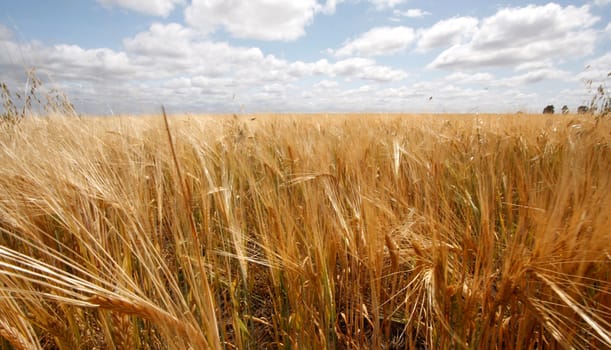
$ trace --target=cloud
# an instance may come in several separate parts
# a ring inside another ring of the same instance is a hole
[[[347,78],[356,78],[364,80],[380,82],[398,81],[406,78],[408,75],[405,71],[391,68],[390,67],[377,65],[374,60],[363,58],[351,58],[331,63],[324,59],[320,60],[310,64],[305,64],[305,69],[302,68],[302,74],[307,75],[322,75],[332,77],[341,76]]]
[[[594,4],[600,7],[603,7],[608,5],[611,4],[611,0],[594,0]]]
[[[579,30],[590,27],[600,19],[590,14],[588,5],[579,8],[572,6],[563,8],[559,5],[552,3],[543,6],[529,6],[521,8],[510,8],[501,10],[495,15],[484,20],[479,31],[474,35],[473,44],[476,48],[489,49],[503,48],[512,45],[518,46],[535,42],[544,42],[568,36],[575,30]]]
[[[558,69],[545,63],[540,65],[527,65],[520,67],[515,71],[524,72],[520,74],[502,78],[496,78],[493,74],[482,72],[475,73],[455,72],[445,77],[444,79],[455,84],[466,85],[477,85],[483,87],[522,88],[527,85],[534,84],[548,80],[560,80],[569,82],[574,80],[574,75],[566,71]]]
[[[185,0],[149,0],[145,1],[137,0],[96,0],[102,5],[110,8],[115,6],[127,9],[133,11],[155,16],[167,17],[174,9],[178,5],[182,5]]]
[[[525,71],[529,71],[546,69],[550,69],[554,68],[554,64],[552,60],[550,59],[546,59],[544,60],[527,62],[518,65],[513,69],[518,72]]]
[[[277,59],[273,56],[263,54],[261,50],[255,47],[232,46],[224,42],[216,42],[201,36],[194,30],[175,23],[165,24],[152,24],[148,31],[139,33],[132,38],[124,39],[124,45],[126,52],[138,63],[148,68],[144,71],[152,72],[161,78],[174,75],[187,75],[217,77],[241,73],[245,71],[251,72],[243,79],[257,79],[253,74],[261,76],[268,80],[278,76],[276,68],[279,64],[285,65],[284,61]],[[268,65],[267,69],[262,67]]]
[[[57,73],[60,69],[65,70],[64,76],[75,77],[82,77],[86,79],[96,80],[109,78],[120,79],[131,74],[136,73],[136,68],[124,52],[117,52],[113,50],[105,48],[84,49],[76,45],[57,45],[47,51],[48,57],[38,57],[39,60],[48,64],[42,66]]]
[[[321,60],[308,62],[287,60],[263,53],[258,47],[235,46],[200,35],[196,30],[175,23],[165,24],[154,23],[147,30],[125,39],[121,50],[102,48],[85,49],[76,45],[46,46],[37,42],[17,43],[10,40],[0,42],[0,73],[10,85],[23,83],[23,66],[34,66],[46,85],[51,81],[60,82],[57,87],[64,90],[82,113],[154,113],[162,102],[171,110],[203,112],[209,111],[224,112],[231,111],[238,103],[265,110],[301,110],[298,85],[312,90],[312,79],[321,80],[316,87],[320,91],[324,88],[339,94],[339,82],[333,82],[334,78],[354,82],[363,81],[373,84],[404,80],[408,75],[405,71],[382,65],[371,59],[363,58],[352,58],[335,61]],[[25,63],[14,60],[19,57],[25,57],[29,60]],[[329,97],[329,107],[335,101]],[[322,108],[317,103],[310,108]],[[345,107],[354,106],[346,101]]]
[[[417,98],[424,101],[427,96],[421,91],[412,87],[402,86],[397,88],[393,87],[384,89],[378,89],[376,94],[378,98],[381,98],[386,100],[401,99],[413,99]]]
[[[329,90],[337,88],[340,84],[336,81],[330,80],[323,80],[316,83],[313,85],[313,89],[322,90]]]
[[[12,37],[12,31],[7,27],[1,24],[0,25],[0,41],[7,41],[11,39]]]
[[[63,79],[87,81],[101,81],[107,79],[123,80],[125,76],[130,76],[138,72],[138,69],[124,52],[119,52],[106,48],[84,49],[76,45],[66,45],[44,46],[37,42],[26,43],[10,41],[6,41],[2,44],[4,54],[0,54],[0,67],[7,68],[12,72],[23,72],[24,67],[35,67],[40,74],[51,75],[59,80]],[[25,61],[15,60],[22,57]]]
[[[359,37],[349,41],[333,53],[339,57],[344,57],[353,55],[368,56],[390,55],[405,50],[415,39],[415,33],[412,28],[401,26],[396,27],[376,27],[366,32]]]
[[[399,87],[392,87],[384,89],[376,89],[375,93],[370,93],[378,101],[382,101],[378,108],[384,110],[388,108],[383,106],[393,106],[392,108],[412,112],[450,112],[455,111],[472,112],[476,111],[474,107],[480,106],[488,101],[493,101],[492,92],[482,89],[453,85],[444,79],[437,81],[427,81]],[[488,111],[503,111],[506,107],[500,104],[488,106]],[[361,98],[368,98],[365,93]]]
[[[346,0],[327,0],[324,5],[318,5],[316,9],[324,14],[329,15],[334,14],[337,4],[338,4]]]
[[[524,63],[560,57],[565,58],[585,55],[593,51],[596,40],[596,31],[590,28],[600,19],[591,14],[588,6],[576,7],[572,6],[562,7],[553,3],[542,6],[530,6],[518,8],[509,8],[500,10],[496,14],[481,21],[472,34],[470,40],[466,42],[464,37],[460,40],[454,40],[454,45],[442,52],[427,68],[434,69],[465,69],[487,67],[513,66]],[[421,38],[425,37],[426,31]]]
[[[138,33],[135,37],[124,39],[123,43],[126,49],[133,53],[145,56],[156,56],[173,57],[182,56],[185,54],[184,50],[189,50],[191,42],[197,34],[192,30],[184,27],[176,23],[165,24],[155,23],[150,26],[148,31]]]
[[[467,86],[453,82],[448,83],[447,79],[436,80],[414,83],[409,90],[418,93],[418,97],[414,97],[409,101],[410,105],[410,111],[412,105],[417,106],[422,109],[440,112],[450,112],[457,111],[470,113],[485,112],[498,112],[503,113],[514,112],[520,109],[530,108],[535,106],[537,111],[539,111],[539,104],[536,93],[506,86],[500,88],[489,88],[486,86]]]
[[[493,74],[485,72],[470,73],[460,72],[456,72],[449,75],[444,78],[445,80],[460,85],[471,84],[487,87],[513,87],[518,88],[526,85],[538,83],[547,80],[557,80],[570,81],[574,80],[574,75],[571,75],[569,72],[555,68],[549,61],[535,64],[525,64],[516,68],[515,71],[523,73],[517,75],[501,78],[496,78]]]
[[[589,67],[579,74],[558,69],[575,64],[571,58],[584,56],[611,31],[611,25],[605,23],[594,28],[597,19],[589,7],[563,7],[554,4],[504,9],[486,18],[460,17],[450,18],[418,31],[408,27],[376,27],[347,40],[326,59],[295,61],[266,53],[255,44],[238,44],[216,40],[207,34],[215,30],[224,31],[233,36],[239,36],[237,26],[246,33],[250,27],[261,26],[244,35],[272,40],[293,40],[303,34],[315,15],[332,14],[343,0],[287,2],[255,0],[267,4],[269,10],[252,9],[249,1],[233,0],[237,8],[224,8],[221,1],[209,0],[202,6],[213,11],[199,14],[209,19],[197,25],[170,23],[152,23],[148,29],[124,39],[121,48],[85,48],[75,45],[46,45],[39,42],[17,42],[9,28],[0,24],[0,77],[8,82],[23,83],[22,77],[14,74],[25,66],[37,66],[40,77],[58,82],[81,112],[106,113],[110,111],[132,113],[156,112],[162,102],[170,111],[217,112],[240,111],[240,105],[246,106],[246,111],[452,111],[471,112],[477,107],[486,112],[523,110],[535,104],[538,112],[543,96],[546,104],[554,101],[562,87],[579,95],[584,86],[579,80],[607,78],[611,64],[611,54],[604,54],[587,62]],[[405,52],[413,46],[422,52],[442,48],[429,68],[449,68],[448,75],[437,78],[422,73],[422,83],[407,72],[412,63],[408,61],[387,65],[374,57]],[[391,9],[391,4],[385,7],[398,16],[427,15],[423,11]],[[248,8],[261,17],[237,24]],[[275,6],[284,9],[287,15],[276,21],[278,14],[270,10]]]
[[[545,68],[541,69],[536,69],[519,75],[506,78],[493,82],[493,85],[500,86],[517,87],[521,87],[525,85],[534,84],[547,80],[559,80],[570,81],[575,77],[569,73],[569,72],[552,68]]]
[[[432,13],[423,10],[421,9],[409,9],[404,11],[398,10],[394,10],[393,13],[394,16],[398,16],[412,18],[421,18],[425,16],[429,15]]]
[[[461,43],[472,37],[477,30],[478,23],[479,23],[478,19],[471,17],[455,17],[450,19],[439,21],[430,28],[419,31],[419,39],[417,45],[417,50],[423,52],[434,48],[445,47]]]
[[[292,86],[289,84],[273,83],[269,83],[271,84],[265,84],[261,89],[261,91],[270,95],[284,95]]]
[[[363,85],[359,87],[354,89],[350,89],[342,91],[339,95],[343,97],[350,96],[355,96],[360,95],[360,96],[364,95],[368,95],[375,91],[374,87],[370,85]]]
[[[328,1],[325,6],[321,7],[316,0],[235,0],[231,1],[221,0],[195,0],[185,9],[185,20],[189,25],[206,33],[215,31],[219,26],[235,37],[247,39],[293,41],[305,35],[305,27],[312,23],[316,11],[325,11],[331,14],[335,8],[336,1]]]
[[[445,77],[446,80],[455,82],[463,84],[477,83],[488,82],[492,81],[495,77],[489,73],[476,73],[472,74],[461,72],[457,72],[449,75]]]
[[[611,53],[606,53],[603,55],[587,61],[583,71],[578,74],[577,76],[580,80],[585,81],[591,81],[595,83],[599,82],[608,81],[609,77],[609,74],[611,74]]]
[[[406,2],[406,0],[370,0],[370,2],[374,5],[376,9],[380,11],[383,10],[396,7],[398,5],[402,4]]]

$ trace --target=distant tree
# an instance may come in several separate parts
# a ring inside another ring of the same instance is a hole
[[[550,105],[546,106],[543,110],[543,114],[554,114],[554,107],[553,105]]]
[[[569,113],[569,109],[567,105],[564,105],[561,110],[562,114],[567,114]]]
[[[588,106],[582,105],[580,106],[579,106],[577,110],[578,114],[585,114],[589,112],[590,110],[590,108]]]

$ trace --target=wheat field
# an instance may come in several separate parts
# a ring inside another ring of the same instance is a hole
[[[585,115],[316,115],[167,116],[84,118],[41,117],[26,118],[16,125],[4,125],[0,134],[0,330],[2,349],[562,349],[599,349],[611,347],[611,119]]]

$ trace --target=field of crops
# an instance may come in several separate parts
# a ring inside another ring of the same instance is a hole
[[[276,349],[533,349],[552,348],[602,349],[611,347],[611,119],[580,115],[307,115],[159,116],[142,117],[28,118],[0,129],[0,349]]]

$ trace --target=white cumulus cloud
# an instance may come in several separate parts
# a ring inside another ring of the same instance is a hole
[[[479,22],[477,18],[471,17],[454,17],[449,19],[440,21],[435,24],[431,27],[420,31],[417,46],[417,51],[427,51],[434,48],[445,47],[463,42],[471,38],[476,31]]]
[[[107,7],[121,7],[133,11],[156,16],[166,17],[173,11],[176,6],[184,3],[184,0],[148,0],[144,1],[140,0],[96,0],[101,4]]]
[[[538,83],[547,80],[563,80],[568,81],[573,78],[570,73],[565,71],[552,68],[544,68],[540,69],[537,69],[518,75],[507,78],[501,79],[493,83],[496,85],[512,87],[521,87],[525,85]]]
[[[550,59],[544,59],[546,60],[541,60],[528,62],[517,65],[514,69],[514,70],[518,72],[525,71],[530,71],[546,69],[550,69],[554,68],[554,64],[552,60]]]
[[[353,55],[368,56],[390,55],[404,50],[416,39],[415,31],[411,28],[403,26],[395,27],[377,27],[370,30],[358,37],[347,42],[333,53],[339,57],[344,57]]]
[[[492,81],[495,77],[489,73],[473,73],[475,74],[460,72],[455,72],[445,77],[446,80],[464,84],[473,83],[479,83]]]
[[[335,81],[331,80],[322,80],[312,86],[314,87],[312,88],[319,90],[328,90],[337,88],[339,85],[339,83]]]
[[[189,49],[191,42],[195,36],[195,32],[176,23],[165,24],[155,23],[150,26],[148,31],[138,33],[135,37],[124,39],[123,44],[130,52],[142,55],[174,57],[184,55],[185,51]]]
[[[422,10],[423,9],[412,8],[414,9],[400,10],[395,10],[393,11],[393,15],[398,16],[412,18],[421,18],[425,16],[429,15],[432,13]]]
[[[342,2],[346,0],[328,0],[323,4],[325,5],[318,5],[316,9],[324,14],[330,15],[334,13],[336,9],[337,4],[341,3]]]
[[[165,24],[155,23],[146,30],[124,40],[121,50],[102,48],[87,49],[76,45],[45,45],[39,42],[18,43],[11,39],[0,40],[0,75],[12,86],[23,80],[23,65],[36,67],[40,77],[61,83],[59,87],[66,92],[81,113],[155,113],[162,102],[172,111],[230,111],[239,104],[257,110],[296,110],[319,109],[324,105],[320,101],[309,106],[299,96],[304,87],[312,91],[326,91],[329,96],[321,93],[329,108],[339,101],[334,98],[341,92],[340,81],[365,82],[372,84],[401,81],[409,75],[403,70],[379,64],[375,60],[364,58],[351,58],[334,61],[324,59],[307,62],[286,60],[264,52],[257,47],[239,46],[212,40],[193,29],[174,23]],[[355,108],[355,100],[346,100],[338,107]],[[21,57],[27,58],[26,62],[21,61]],[[320,81],[316,85],[311,80]]]
[[[9,40],[12,38],[12,31],[4,25],[0,24],[0,41]]]
[[[361,58],[350,58],[331,63],[327,59],[322,59],[310,64],[300,64],[301,68],[301,74],[306,75],[322,75],[331,77],[335,77],[339,76],[351,79],[356,78],[364,80],[380,82],[398,81],[406,78],[408,75],[405,71],[384,66],[378,65],[373,59]]]
[[[191,26],[205,32],[211,32],[221,27],[235,37],[249,39],[291,41],[305,35],[305,27],[311,23],[316,12],[321,11],[333,12],[336,2],[329,2],[323,7],[315,0],[234,0],[230,1],[222,0],[193,0],[185,11],[185,20]]]
[[[597,38],[597,32],[591,28],[600,19],[590,13],[590,6],[576,7],[572,6],[562,7],[553,2],[543,6],[537,6],[531,5],[519,8],[508,8],[500,10],[493,16],[486,18],[473,28],[472,34],[469,40],[454,40],[454,45],[442,52],[428,67],[435,69],[441,68],[462,69],[488,67],[514,66],[524,63],[560,57],[565,58],[581,56],[592,52]],[[426,31],[421,38],[421,42],[427,36]],[[419,43],[419,47],[432,46]]]
[[[377,10],[384,10],[389,8],[393,8],[397,6],[406,2],[406,0],[370,0],[370,2],[374,5]]]

